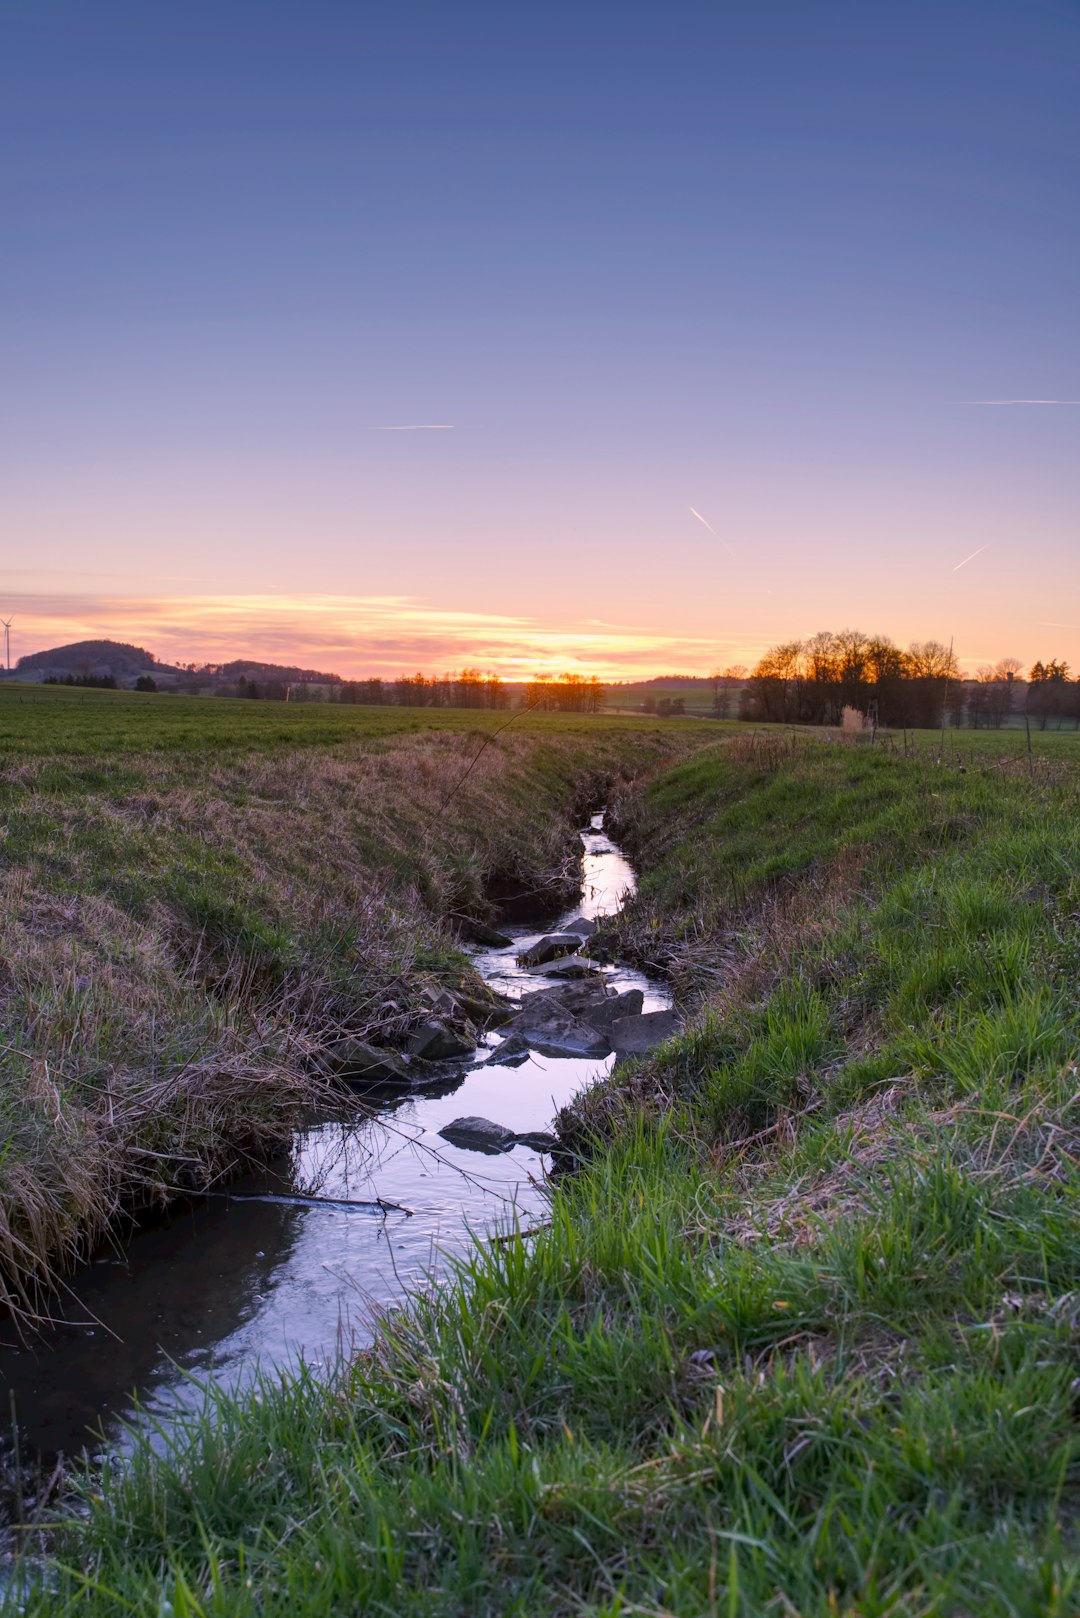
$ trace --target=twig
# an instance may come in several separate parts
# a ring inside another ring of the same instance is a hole
[[[523,1239],[537,1234],[551,1227],[553,1221],[549,1221],[521,1230],[515,1230],[495,1235],[489,1238],[492,1244],[501,1244],[508,1243],[518,1238]]]
[[[540,705],[537,701],[530,706],[513,713],[511,717],[487,736],[461,776],[454,782],[445,796],[428,820],[428,827],[442,814],[460,787],[469,776],[484,751],[499,735],[519,718],[525,716],[534,711]]]
[[[296,1205],[317,1205],[335,1207],[360,1208],[385,1212],[398,1211],[410,1216],[414,1215],[414,1209],[380,1197],[370,1200],[365,1200],[325,1197],[295,1193],[207,1191],[194,1193],[206,1199],[214,1198],[233,1201]]]

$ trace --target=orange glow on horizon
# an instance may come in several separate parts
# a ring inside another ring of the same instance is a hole
[[[162,662],[199,665],[245,659],[304,667],[350,679],[444,674],[467,666],[517,682],[543,675],[579,674],[608,684],[676,673],[703,676],[723,667],[754,664],[771,645],[812,634],[820,624],[718,631],[715,638],[663,626],[628,625],[591,618],[572,626],[522,614],[440,608],[408,596],[238,594],[151,596],[22,592],[5,596],[5,616],[12,616],[12,666],[22,655],[81,640],[109,639],[142,645]],[[967,674],[1002,655],[1023,654],[1024,647],[1005,643],[996,651],[984,650],[985,634],[970,652],[956,642],[961,669]],[[911,636],[892,635],[897,644],[936,637],[932,626],[919,626]],[[1062,647],[1051,646],[1037,655],[1062,655]]]
[[[544,624],[527,616],[436,609],[406,597],[374,597],[233,595],[175,597],[163,599],[76,597],[62,602],[31,596],[14,605],[12,657],[84,639],[110,639],[143,645],[163,663],[222,663],[242,658],[300,666],[351,678],[394,677],[421,671],[429,675],[471,666],[513,681],[571,672],[612,682],[675,672],[707,674],[718,662],[753,661],[767,643],[734,643],[586,620],[579,628]]]

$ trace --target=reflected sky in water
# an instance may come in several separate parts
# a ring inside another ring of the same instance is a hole
[[[107,1250],[82,1273],[58,1313],[63,1319],[29,1348],[10,1342],[0,1348],[0,1374],[13,1395],[24,1442],[41,1453],[74,1452],[100,1427],[114,1443],[133,1414],[132,1393],[146,1412],[165,1425],[185,1404],[201,1402],[200,1384],[210,1377],[234,1386],[264,1368],[304,1360],[325,1365],[370,1340],[373,1315],[401,1298],[403,1290],[436,1281],[470,1241],[543,1216],[545,1160],[524,1146],[494,1157],[451,1145],[438,1134],[448,1122],[467,1113],[491,1118],[517,1132],[547,1128],[559,1106],[612,1065],[613,1058],[549,1058],[533,1052],[519,1067],[490,1062],[417,1093],[390,1099],[358,1123],[317,1122],[297,1136],[291,1161],[230,1188],[239,1192],[284,1193],[297,1189],[328,1198],[385,1199],[406,1205],[413,1214],[216,1198],[190,1206],[116,1250]],[[597,826],[583,833],[583,899],[558,919],[611,914],[634,885],[633,868]],[[476,965],[492,986],[515,995],[545,987],[548,981],[518,969],[515,955],[541,934],[525,928],[506,928],[515,941],[509,949],[476,951]],[[668,1004],[664,991],[630,968],[605,968],[607,981],[619,989],[641,987],[647,1011]],[[496,1058],[500,1039],[493,1033],[486,1044]]]

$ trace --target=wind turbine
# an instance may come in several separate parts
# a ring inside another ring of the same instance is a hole
[[[13,620],[9,619],[0,621],[4,629],[5,645],[5,662],[6,672],[10,674],[10,627]]]

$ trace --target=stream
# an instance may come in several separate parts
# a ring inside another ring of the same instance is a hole
[[[7,1327],[0,1341],[0,1375],[9,1393],[2,1424],[16,1422],[23,1451],[43,1458],[125,1447],[133,1427],[148,1418],[162,1433],[189,1408],[201,1406],[208,1381],[236,1387],[263,1371],[298,1362],[327,1367],[371,1340],[374,1318],[410,1289],[435,1283],[473,1238],[529,1225],[543,1213],[546,1160],[523,1145],[496,1156],[451,1145],[438,1132],[461,1115],[483,1115],[518,1133],[548,1129],[557,1110],[614,1063],[615,1057],[553,1058],[533,1052],[522,1065],[487,1064],[378,1103],[377,1113],[354,1126],[317,1121],[296,1136],[290,1162],[230,1184],[227,1191],[269,1200],[236,1200],[226,1194],[187,1204],[78,1273],[47,1331],[21,1346]],[[602,812],[582,834],[582,899],[560,918],[609,916],[635,887],[632,867],[602,830]],[[545,932],[559,930],[558,918],[544,929],[506,926],[512,946],[471,951],[477,969],[492,987],[512,996],[550,986],[555,980],[519,969],[515,957]],[[628,967],[605,967],[605,979],[618,990],[641,988],[646,1012],[671,1004],[665,989]],[[407,1213],[288,1201],[297,1191],[327,1199],[386,1200],[414,1210]],[[495,1053],[501,1040],[492,1032],[484,1044]]]

